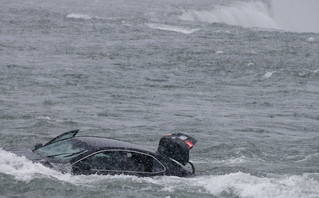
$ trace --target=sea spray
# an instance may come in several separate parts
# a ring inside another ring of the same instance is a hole
[[[219,6],[211,10],[204,10],[200,11],[192,10],[188,10],[184,11],[182,15],[179,18],[182,20],[191,21],[195,21],[213,23],[221,23],[249,28],[255,27],[260,28],[278,29],[280,28],[271,17],[269,7],[268,5],[262,2],[250,2],[248,3],[240,3],[234,4],[227,6]]]
[[[207,175],[197,176],[190,178],[170,177],[166,176],[149,178],[147,177],[141,177],[120,175],[116,176],[102,175],[78,175],[64,174],[50,169],[38,163],[34,163],[28,160],[24,157],[17,156],[0,148],[0,167],[1,173],[14,176],[17,180],[29,182],[34,179],[44,178],[63,181],[78,186],[82,186],[99,189],[115,185],[125,189],[136,188],[133,186],[139,186],[140,191],[160,191],[170,193],[178,192],[182,191],[186,193],[198,193],[210,195],[219,196],[226,194],[233,196],[257,198],[258,197],[270,198],[275,197],[288,197],[292,198],[303,197],[316,197],[319,193],[319,183],[318,179],[319,174],[315,173],[311,174],[281,176],[259,177],[246,173],[239,172],[220,175]]]
[[[315,0],[271,0],[270,4],[260,1],[256,1],[240,3],[234,3],[227,6],[218,6],[212,9],[202,10],[184,10],[178,19],[189,21],[194,21],[212,23],[220,23],[248,28],[256,28],[273,29],[297,32],[312,32],[316,33],[319,32],[319,11],[319,1]]]

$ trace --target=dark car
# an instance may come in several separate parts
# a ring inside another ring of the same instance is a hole
[[[30,151],[16,151],[15,154],[22,155],[35,162],[39,162],[51,168],[64,172],[69,172],[73,174],[83,174],[87,175],[92,174],[112,174],[122,174],[142,176],[156,176],[160,175],[177,176],[183,177],[192,175],[196,172],[193,165],[189,160],[189,151],[197,141],[193,138],[187,135],[179,133],[166,135],[161,138],[157,152],[145,148],[141,146],[122,141],[100,137],[84,136],[76,136],[79,130],[74,130],[61,134],[44,145],[40,144],[36,145],[34,150]],[[190,164],[192,171],[187,170],[184,166]]]

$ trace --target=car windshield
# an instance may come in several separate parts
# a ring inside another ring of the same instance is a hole
[[[87,152],[87,150],[83,143],[77,141],[73,139],[69,139],[65,140],[59,141],[42,147],[34,151],[35,153],[60,161],[65,162],[69,162],[74,158],[86,152]]]

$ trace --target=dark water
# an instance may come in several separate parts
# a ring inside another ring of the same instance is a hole
[[[162,1],[144,0],[90,1],[84,0],[76,1],[0,0],[0,18],[0,197],[211,197],[240,197],[247,198],[278,197],[319,198],[319,192],[319,52],[319,28],[318,17],[319,2],[313,0],[303,1],[274,1],[250,2],[212,0],[208,1]],[[76,176],[60,173],[11,154],[8,150],[31,148],[38,142],[45,142],[64,131],[80,128],[81,134],[117,138],[144,145],[155,150],[161,136],[168,133],[181,132],[189,134],[199,140],[191,153],[191,158],[197,169],[197,176],[193,178],[164,177],[142,178],[127,176]],[[294,14],[301,8],[299,15]]]

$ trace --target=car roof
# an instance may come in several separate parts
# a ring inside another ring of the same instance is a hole
[[[113,149],[126,149],[133,150],[142,151],[154,154],[156,153],[154,151],[149,149],[142,146],[141,146],[127,142],[122,141],[118,140],[101,137],[87,136],[77,136],[72,139],[74,139],[84,143],[94,150]]]

